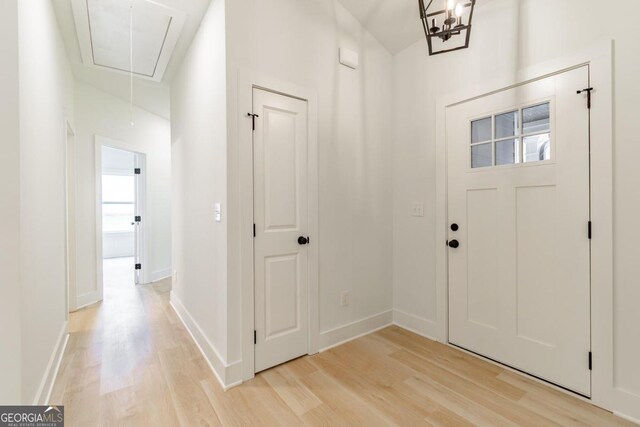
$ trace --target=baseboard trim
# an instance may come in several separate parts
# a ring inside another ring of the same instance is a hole
[[[155,271],[150,273],[149,282],[152,283],[157,282],[164,279],[168,278],[172,276],[172,268],[170,267],[168,268],[167,268]]]
[[[178,297],[172,291],[170,295],[170,304],[192,338],[223,389],[226,390],[242,383],[242,378],[241,374],[242,370],[241,361],[237,361],[232,363],[227,363],[221,356],[206,336],[198,324],[191,316]]]
[[[94,291],[92,292],[86,293],[78,296],[76,302],[76,310],[83,308],[96,303],[102,299],[99,291]]]
[[[345,325],[320,333],[319,338],[319,346],[320,352],[324,351],[369,334],[389,326],[393,324],[393,310],[389,310],[355,321]]]
[[[33,400],[33,405],[43,405],[48,403],[50,398],[53,387],[68,341],[68,321],[65,320],[48,363],[43,377],[37,392]]]
[[[438,341],[435,337],[437,336],[438,325],[434,322],[430,320],[404,312],[400,310],[394,309],[393,312],[393,323],[398,326],[409,331],[434,341]]]
[[[613,413],[618,416],[634,423],[640,425],[640,395],[633,392],[618,388],[614,389],[614,400],[613,407],[614,405]]]

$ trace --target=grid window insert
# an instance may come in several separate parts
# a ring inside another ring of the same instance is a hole
[[[551,156],[550,102],[545,102],[485,117],[471,121],[471,168],[478,168],[536,162],[549,160]]]

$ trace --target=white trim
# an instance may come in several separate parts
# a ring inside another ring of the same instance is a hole
[[[133,11],[134,15],[138,11],[145,13],[143,9],[147,8],[157,14],[159,12],[171,19],[170,24],[167,30],[162,48],[159,54],[154,73],[151,77],[139,74],[133,74],[136,78],[158,82],[161,82],[176,45],[179,39],[186,19],[186,15],[183,11],[175,9],[151,0],[134,0]],[[120,70],[100,65],[95,65],[93,57],[93,51],[87,4],[86,0],[71,0],[71,4],[83,66],[99,70],[112,72],[123,75],[129,76],[129,71]]]
[[[68,323],[66,320],[62,327],[55,346],[51,355],[39,387],[37,392],[33,400],[33,405],[43,405],[49,403],[50,398],[54,383],[65,351],[69,336],[68,333]]]
[[[70,210],[69,203],[69,183],[73,180],[73,201],[76,202],[77,198],[77,181],[76,177],[77,167],[75,156],[76,150],[75,131],[68,117],[65,116],[64,120],[65,124],[64,135],[65,144],[64,147],[65,183],[64,187],[65,201],[65,259],[66,281],[66,296],[65,307],[66,305],[65,319],[68,320],[70,312],[77,310],[78,303],[77,288],[77,207],[75,204]],[[69,217],[73,217],[73,227],[75,242],[70,246]],[[73,169],[72,171],[68,162],[70,154],[74,156]],[[69,152],[72,148],[73,153]],[[72,144],[70,148],[70,140]]]
[[[148,284],[148,274],[149,258],[147,249],[148,245],[146,227],[148,216],[146,208],[147,204],[147,152],[137,150],[131,147],[129,143],[112,139],[95,134],[94,136],[95,142],[95,188],[96,254],[96,283],[97,301],[101,301],[104,295],[103,286],[103,242],[102,219],[102,146],[123,150],[142,156],[141,169],[142,191],[139,197],[139,202],[142,206],[142,211],[143,220],[140,225],[141,229],[142,243],[140,246],[141,252],[142,267],[140,275],[140,284]]]
[[[149,283],[152,283],[157,282],[164,279],[170,278],[172,275],[172,269],[173,268],[170,267],[154,271],[150,273],[149,278]]]
[[[222,387],[225,390],[242,383],[241,372],[241,361],[237,361],[232,363],[227,363],[214,346],[207,338],[205,334],[197,323],[192,317],[173,291],[170,294],[170,304],[188,332]]]
[[[410,314],[394,308],[393,313],[393,324],[431,340],[437,341],[436,337],[438,332],[438,326],[435,321]]]
[[[617,410],[618,405],[614,403],[613,362],[613,206],[612,198],[613,186],[613,82],[612,78],[613,60],[613,41],[606,40],[588,49],[511,74],[480,84],[472,91],[463,91],[437,100],[436,114],[436,277],[438,341],[448,343],[448,318],[447,249],[444,243],[447,237],[446,107],[475,97],[481,96],[535,79],[554,74],[586,64],[590,66],[590,83],[595,89],[593,93],[593,106],[591,110],[591,168],[592,220],[594,224],[594,234],[591,244],[592,251],[591,260],[592,279],[591,294],[591,327],[594,362],[592,373],[592,403],[604,408]],[[640,407],[640,398],[634,405],[624,406],[625,412]]]
[[[613,413],[614,415],[633,423],[640,425],[640,418],[635,418],[624,414],[614,410]],[[637,406],[637,402],[636,400],[636,404]]]
[[[393,311],[391,309],[335,328],[321,333],[320,332],[319,339],[320,352],[325,351],[361,337],[370,334],[393,324]]]
[[[242,379],[247,380],[255,376],[254,361],[254,243],[252,231],[253,219],[253,156],[252,149],[253,133],[250,123],[245,115],[253,109],[253,89],[258,88],[306,100],[308,111],[308,199],[309,233],[311,243],[308,248],[309,258],[308,282],[309,332],[308,354],[318,353],[319,322],[318,259],[319,236],[318,229],[318,131],[317,94],[315,90],[302,87],[268,76],[263,73],[240,68],[238,72],[238,105],[237,116],[238,124],[237,133],[239,163],[239,188],[251,190],[240,192],[240,252],[242,321],[241,325]]]
[[[100,292],[96,291],[91,292],[80,295],[78,295],[77,300],[76,310],[79,310],[83,308],[101,301],[102,299]]]

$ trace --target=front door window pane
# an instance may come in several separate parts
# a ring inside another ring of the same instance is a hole
[[[523,138],[523,158],[524,162],[528,162],[541,161],[550,159],[550,133],[546,133],[540,135],[530,136]]]
[[[501,165],[514,164],[519,162],[519,158],[518,147],[519,149],[518,139],[510,139],[508,140],[497,141],[495,151],[496,165]]]
[[[550,103],[546,103],[522,109],[523,121],[523,133],[526,134],[549,131],[550,127]]]
[[[489,141],[492,139],[492,131],[491,126],[492,118],[488,117],[483,119],[477,120],[471,122],[471,144],[475,143]]]
[[[474,168],[492,166],[492,143],[487,143],[485,144],[481,144],[475,145],[471,147],[471,167]]]
[[[514,136],[518,134],[519,126],[518,111],[514,111],[512,112],[506,113],[495,116],[495,138],[500,139]]]

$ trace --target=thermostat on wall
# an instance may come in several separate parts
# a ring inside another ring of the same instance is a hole
[[[359,57],[358,53],[352,50],[345,48],[339,48],[339,61],[341,64],[353,69],[357,68],[359,61]]]

